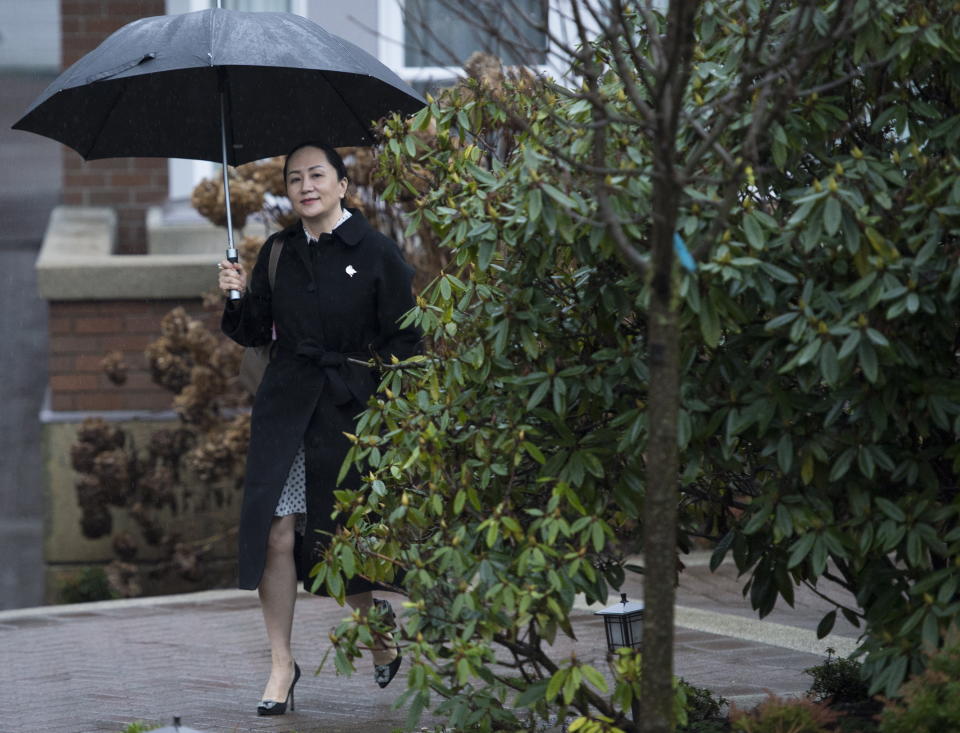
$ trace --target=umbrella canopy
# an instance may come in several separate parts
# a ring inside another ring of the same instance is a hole
[[[391,112],[413,113],[426,103],[422,97],[370,54],[297,14],[210,9],[185,14],[144,18],[121,28],[55,79],[13,127],[51,137],[78,151],[86,160],[116,157],[172,157],[223,162],[223,135],[226,143],[226,162],[235,165],[284,153],[302,141],[319,138],[334,146],[372,144],[371,122]]]

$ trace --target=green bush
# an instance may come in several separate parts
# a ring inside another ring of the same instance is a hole
[[[431,239],[450,259],[403,324],[420,326],[428,343],[423,358],[385,367],[386,381],[357,424],[344,472],[357,462],[363,486],[335,492],[342,530],[332,540],[313,580],[341,597],[346,576],[392,583],[401,572],[408,601],[401,618],[408,686],[403,698],[413,728],[424,710],[447,716],[451,728],[518,729],[520,713],[542,722],[577,714],[609,729],[636,730],[630,711],[639,696],[638,664],[620,659],[612,679],[576,657],[556,659],[548,648],[561,633],[572,637],[571,610],[577,594],[602,602],[624,582],[625,558],[679,511],[679,548],[701,535],[718,541],[713,563],[732,553],[753,607],[765,616],[781,601],[793,605],[795,587],[829,577],[858,598],[858,607],[830,611],[817,630],[828,635],[839,614],[864,629],[864,672],[891,695],[944,621],[958,613],[960,510],[954,461],[960,468],[960,367],[955,356],[960,270],[956,266],[960,178],[957,165],[960,16],[930,3],[920,23],[918,2],[755,3],[725,0],[698,4],[689,93],[682,95],[684,129],[675,150],[681,173],[656,169],[674,140],[661,140],[641,90],[660,82],[619,76],[625,38],[644,37],[639,54],[660,48],[660,29],[632,10],[584,58],[604,71],[588,95],[571,95],[537,77],[502,70],[492,78],[472,76],[407,120],[393,119],[382,130],[377,172],[388,205],[411,205],[407,234]],[[650,321],[649,304],[676,281],[681,403],[678,419],[660,422],[651,417],[666,389],[650,375],[667,359],[659,341],[670,319]],[[661,208],[678,202],[676,232],[690,245],[698,266],[652,280],[651,243]],[[650,459],[660,442],[679,447],[679,498],[655,525],[645,524],[651,488],[676,472],[671,462]],[[773,88],[816,90],[784,98],[771,125],[747,132],[771,97],[757,86],[754,60],[742,66],[746,37],[758,63],[774,63]],[[337,669],[350,669],[368,630],[337,631]],[[778,61],[811,47],[823,53],[800,64],[788,83]],[[682,180],[676,198],[651,196],[662,180]],[[668,701],[661,693],[643,701],[648,711]],[[734,109],[724,102],[731,89],[744,96]]]
[[[881,718],[880,733],[942,733],[960,730],[960,643],[955,641],[943,649],[930,655],[926,669],[908,680],[900,689],[898,701],[888,701]]]
[[[75,575],[61,582],[58,595],[59,603],[67,604],[116,599],[117,595],[111,588],[103,568],[97,567],[86,567]]]
[[[158,725],[145,723],[141,721],[135,721],[124,727],[121,733],[146,733],[149,731],[155,730],[162,727]]]
[[[854,659],[833,657],[833,650],[828,648],[828,657],[824,663],[804,670],[804,673],[814,678],[807,695],[817,701],[829,701],[833,703],[856,703],[865,702],[870,699],[869,686],[861,674],[862,664]]]
[[[678,727],[678,733],[711,733],[715,730],[725,730],[727,726],[720,720],[723,716],[723,708],[728,705],[728,700],[721,696],[715,698],[710,690],[692,685],[681,678],[678,684],[685,694],[686,702],[687,725]]]
[[[732,730],[744,733],[826,733],[837,720],[839,715],[821,703],[817,703],[807,699],[783,699],[771,694],[767,699],[751,712],[739,711],[733,705],[730,714]]]

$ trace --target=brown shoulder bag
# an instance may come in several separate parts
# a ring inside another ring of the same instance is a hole
[[[245,348],[239,368],[238,378],[242,386],[252,394],[256,394],[267,366],[272,357],[276,341],[276,329],[272,328],[273,340],[264,345]],[[283,239],[277,238],[272,245],[268,266],[268,276],[271,292],[274,288],[278,261],[284,245]]]

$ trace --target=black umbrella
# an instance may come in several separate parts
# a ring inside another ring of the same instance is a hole
[[[363,145],[372,143],[371,122],[391,112],[410,114],[426,104],[420,95],[371,55],[304,18],[290,13],[242,12],[218,8],[183,14],[145,18],[124,26],[58,76],[13,127],[51,137],[78,151],[86,159],[135,156],[198,159],[224,163],[225,199],[229,202],[229,183],[225,164],[237,165],[286,152],[299,142],[320,138],[334,146]],[[228,256],[235,257],[231,213],[227,205]]]

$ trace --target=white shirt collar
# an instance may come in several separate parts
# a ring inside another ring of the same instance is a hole
[[[351,217],[351,212],[344,208],[342,212],[341,216],[333,227],[333,231]],[[304,223],[302,223],[303,229],[308,243],[317,242],[319,237],[314,237]]]

